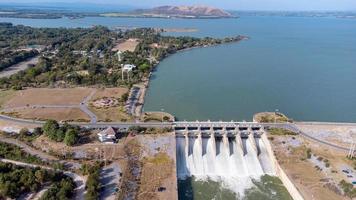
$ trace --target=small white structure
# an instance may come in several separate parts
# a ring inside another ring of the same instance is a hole
[[[111,127],[108,127],[108,128],[102,131],[97,134],[98,136],[99,141],[102,142],[109,143],[113,143],[116,138],[116,134],[115,130]]]
[[[122,66],[122,80],[124,80],[124,73],[126,72],[128,80],[129,82],[130,80],[130,73],[134,68],[135,70],[136,66],[131,64],[126,64]]]
[[[352,142],[347,156],[348,158],[353,159],[355,157],[356,147],[356,143]]]
[[[122,61],[122,51],[119,50],[117,53],[119,63],[120,62]]]

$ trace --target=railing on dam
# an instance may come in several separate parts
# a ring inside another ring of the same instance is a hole
[[[249,135],[253,135],[255,137],[260,137],[260,135],[264,133],[264,127],[258,124],[248,123],[244,124],[228,122],[181,122],[183,123],[178,123],[173,126],[175,132],[177,137],[184,136],[194,137],[198,136],[205,137],[210,137],[213,135],[216,137],[226,136],[229,137],[235,137],[238,135],[243,138],[247,138]]]

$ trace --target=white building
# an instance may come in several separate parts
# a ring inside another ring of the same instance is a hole
[[[124,73],[126,72],[128,80],[129,82],[130,80],[130,73],[134,68],[135,70],[136,66],[131,64],[126,64],[122,66],[122,71],[121,69],[122,73],[122,80],[124,80]]]
[[[116,138],[116,134],[115,130],[111,127],[108,127],[108,128],[102,131],[97,134],[98,136],[99,141],[102,142],[109,143],[113,143]]]
[[[136,68],[136,66],[131,64],[126,64],[123,66],[123,70],[126,71],[131,71]]]

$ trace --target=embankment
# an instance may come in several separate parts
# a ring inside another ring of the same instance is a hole
[[[276,174],[281,180],[294,200],[304,200],[303,196],[301,194],[289,178],[288,176],[280,166],[277,160],[274,155],[273,150],[267,137],[266,134],[262,134],[261,137],[261,138],[265,145],[268,153],[270,154],[271,162],[273,163],[276,173]]]

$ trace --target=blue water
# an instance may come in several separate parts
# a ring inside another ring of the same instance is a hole
[[[249,40],[237,43],[208,48],[196,49],[176,54],[162,61],[152,78],[150,87],[146,98],[145,111],[159,110],[163,109],[175,115],[182,120],[208,119],[215,120],[250,120],[253,113],[278,109],[292,118],[299,120],[356,122],[356,20],[349,19],[327,18],[277,17],[248,16],[236,19],[201,20],[175,19],[107,18],[88,18],[72,20],[67,19],[45,20],[0,18],[0,21],[5,21],[39,27],[88,27],[99,24],[111,27],[118,26],[180,28],[198,28],[199,32],[189,33],[170,33],[174,35],[187,35],[201,37],[208,36],[217,37],[232,36],[238,34],[249,36]]]

